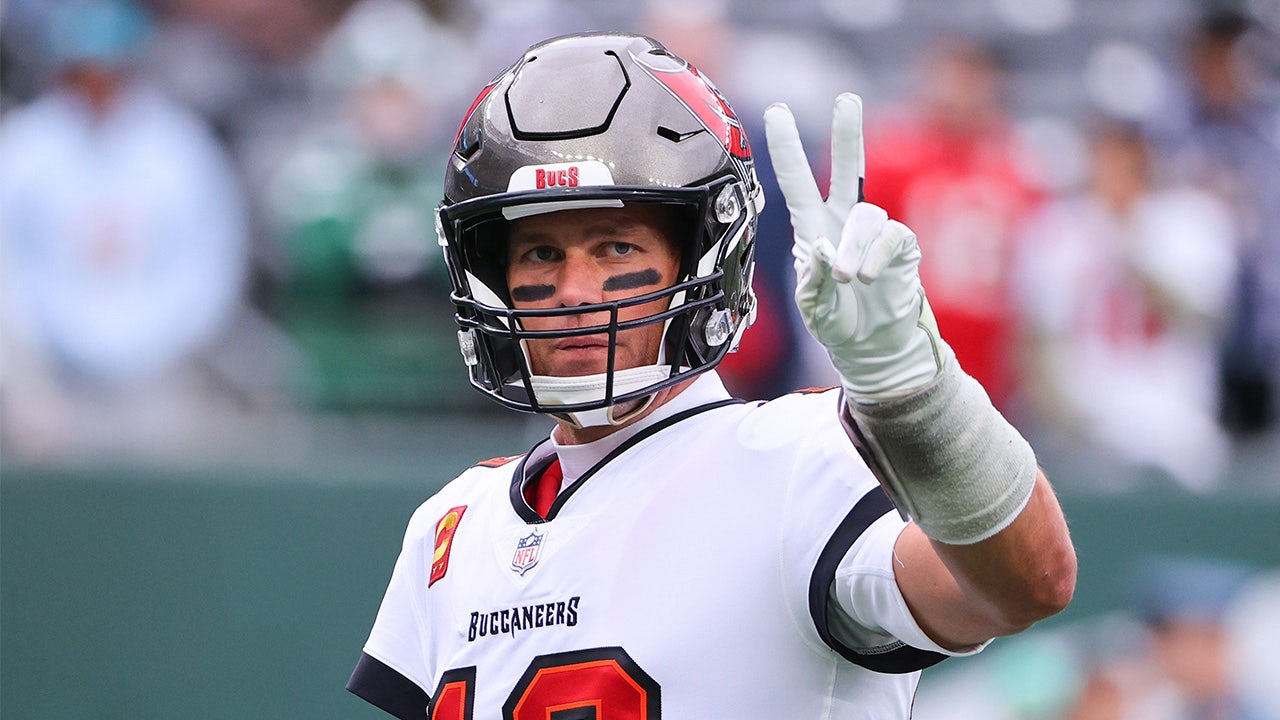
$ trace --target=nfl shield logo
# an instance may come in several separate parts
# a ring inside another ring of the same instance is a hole
[[[541,547],[544,536],[539,534],[535,530],[525,537],[520,539],[517,544],[511,565],[512,569],[522,575],[538,563]]]

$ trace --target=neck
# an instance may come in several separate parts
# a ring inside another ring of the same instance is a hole
[[[63,81],[67,87],[81,98],[97,118],[105,117],[117,100],[124,85],[123,77],[120,71],[109,68],[85,64],[71,67],[63,72]]]
[[[653,400],[645,410],[621,424],[584,427],[579,427],[562,420],[557,420],[557,427],[553,430],[556,442],[562,445],[574,445],[587,443],[604,438],[643,419],[676,396],[695,381],[691,379],[681,383],[659,391],[653,396]],[[625,414],[627,410],[635,407],[640,401],[619,407],[620,414]]]

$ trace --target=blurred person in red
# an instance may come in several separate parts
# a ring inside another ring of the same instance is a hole
[[[918,231],[924,256],[920,271],[940,328],[945,332],[962,366],[985,387],[996,407],[1006,408],[1016,384],[1015,340],[1016,327],[1009,286],[1017,227],[1040,200],[1040,192],[1026,170],[1030,153],[1016,138],[1002,99],[1003,68],[991,48],[972,40],[948,38],[932,43],[919,70],[920,85],[916,98],[880,119],[868,129],[867,175],[875,180],[866,187],[867,198]]]
[[[139,6],[125,0],[68,0],[50,14],[47,49],[56,72],[55,82],[34,101],[7,114],[0,128],[0,274],[4,303],[0,324],[6,337],[5,420],[20,448],[33,450],[136,430],[171,432],[204,412],[207,380],[196,359],[218,341],[238,309],[245,266],[245,228],[241,189],[222,147],[199,118],[154,89],[136,71],[151,21]]]
[[[1217,345],[1225,327],[1235,266],[1236,228],[1229,209],[1215,197],[1191,186],[1161,182],[1155,175],[1151,147],[1139,128],[1117,120],[1098,121],[1090,141],[1091,176],[1085,188],[1047,205],[1027,226],[1027,238],[1018,266],[1018,296],[1027,332],[1026,397],[1042,430],[1061,434],[1076,453],[1083,444],[1107,452],[1132,468],[1154,468],[1193,490],[1209,490],[1222,480],[1229,458],[1229,442],[1216,417]]]

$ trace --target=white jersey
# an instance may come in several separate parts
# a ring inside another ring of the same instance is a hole
[[[710,718],[908,718],[920,669],[946,657],[912,619],[893,578],[892,547],[904,524],[837,422],[838,392],[794,394],[766,403],[732,402],[713,373],[683,391],[557,497],[545,522],[526,503],[521,488],[554,458],[546,441],[525,456],[474,466],[422,505],[409,523],[399,560],[349,690],[400,718],[441,718],[587,718],[603,720]]]

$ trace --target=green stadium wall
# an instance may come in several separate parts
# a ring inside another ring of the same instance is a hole
[[[68,469],[5,468],[0,489],[0,714],[7,720],[157,720],[188,716],[207,720],[380,718],[382,714],[345,692],[344,685],[376,611],[410,513],[443,479],[406,480],[402,477],[300,479],[296,474],[220,470],[182,471],[86,468]],[[1054,624],[1124,607],[1128,569],[1147,553],[1211,554],[1271,567],[1280,566],[1280,499],[1231,496],[1198,497],[1185,494],[1090,496],[1062,496],[1081,558],[1076,601]]]

